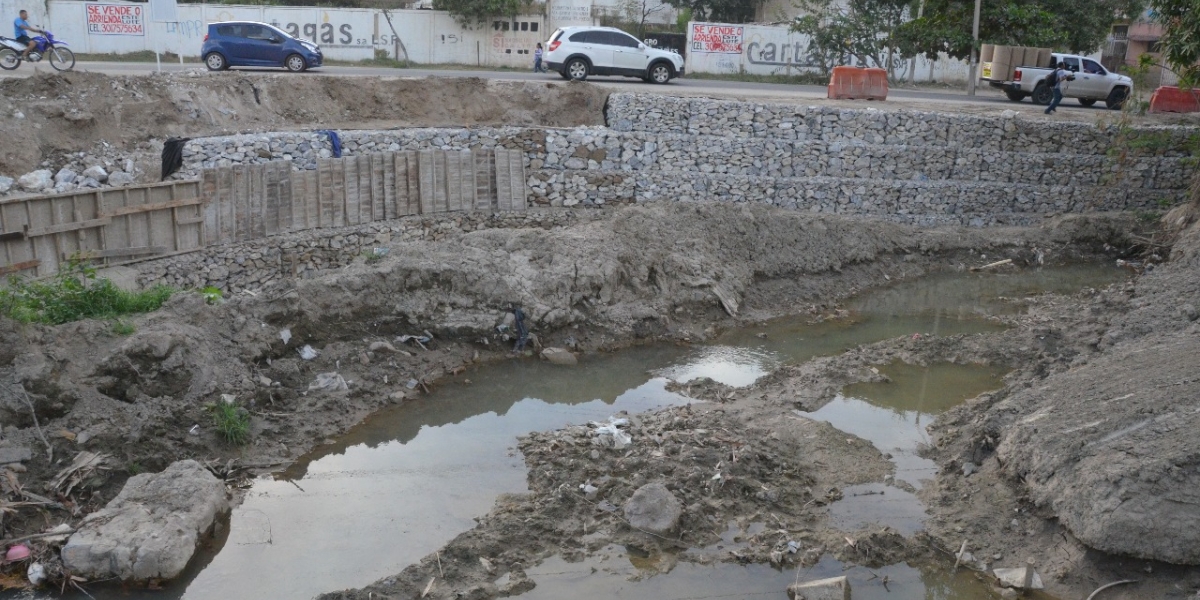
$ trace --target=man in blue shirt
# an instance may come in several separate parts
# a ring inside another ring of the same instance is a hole
[[[28,53],[35,48],[35,44],[28,34],[29,32],[40,33],[44,33],[44,31],[33,27],[27,22],[28,14],[26,10],[21,10],[17,19],[13,21],[14,29],[14,39],[18,42],[26,45],[26,49],[22,55],[22,60],[28,59]]]

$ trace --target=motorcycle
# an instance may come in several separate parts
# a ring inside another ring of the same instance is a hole
[[[27,47],[14,39],[8,38],[0,38],[0,69],[13,70],[19,67],[22,61],[37,62],[44,58],[48,59],[50,64],[55,70],[64,71],[72,69],[75,64],[75,57],[72,51],[66,47],[67,43],[54,38],[51,32],[45,30],[44,34],[31,38],[35,45],[34,49],[30,51],[27,58],[21,58]]]

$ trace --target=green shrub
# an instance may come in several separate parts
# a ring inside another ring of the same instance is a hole
[[[166,286],[156,286],[145,291],[135,292],[119,289],[110,279],[97,279],[95,268],[73,259],[60,266],[59,272],[48,280],[31,281],[16,277],[10,278],[8,288],[0,290],[0,313],[18,321],[51,324],[60,324],[90,318],[114,318],[122,315],[151,312],[158,309],[176,291]]]
[[[136,329],[134,325],[123,320],[118,319],[113,322],[112,330],[115,335],[126,336],[130,335],[136,331]]]
[[[250,423],[248,413],[243,409],[233,404],[220,402],[212,407],[213,422],[219,434],[229,443],[235,445],[244,445],[248,440]]]

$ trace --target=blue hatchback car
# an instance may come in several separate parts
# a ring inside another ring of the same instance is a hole
[[[214,71],[224,70],[231,66],[283,67],[295,73],[322,66],[323,56],[319,47],[310,41],[298,39],[271,25],[254,22],[222,22],[209,24],[207,34],[204,39],[201,54],[208,69]]]

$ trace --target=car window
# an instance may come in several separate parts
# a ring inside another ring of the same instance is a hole
[[[552,42],[555,41],[563,34],[563,30],[559,29],[557,29],[551,36],[548,40]]]
[[[274,37],[271,31],[265,26],[248,24],[243,26],[243,37],[258,40],[269,40]]]
[[[597,40],[592,40],[592,32],[585,31],[576,33],[570,36],[569,41],[576,43],[593,43]]]
[[[608,32],[608,35],[612,38],[610,44],[623,47],[637,48],[639,44],[638,40],[627,34],[619,32]]]
[[[1084,73],[1102,75],[1106,73],[1102,66],[1090,59],[1083,59]]]
[[[1063,60],[1066,64],[1068,70],[1078,72],[1080,69],[1079,59],[1076,57],[1065,57]]]
[[[236,25],[218,25],[216,31],[219,36],[228,37],[240,37],[240,27]]]

